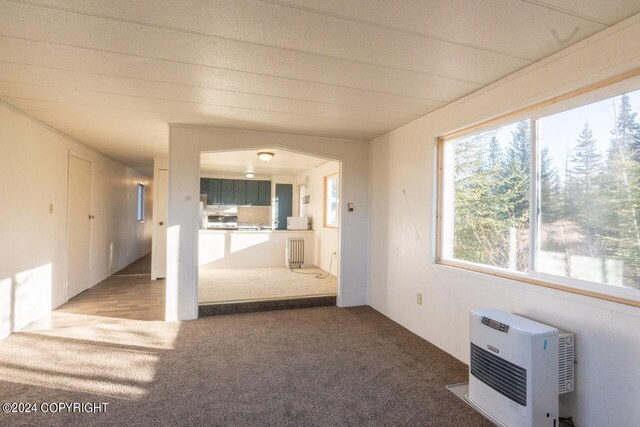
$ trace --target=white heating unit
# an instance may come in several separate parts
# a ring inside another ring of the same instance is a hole
[[[470,338],[471,349],[468,400],[478,409],[500,426],[523,427],[558,426],[559,394],[572,391],[574,387],[574,335],[523,317],[495,309],[476,309],[471,311]]]
[[[304,261],[304,238],[300,237],[288,237],[286,245],[286,264],[287,268],[291,269],[298,268],[302,268]]]

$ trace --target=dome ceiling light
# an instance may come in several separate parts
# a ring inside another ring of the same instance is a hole
[[[266,163],[270,161],[274,156],[274,153],[264,151],[266,152],[258,152],[257,154],[260,159],[261,160]]]

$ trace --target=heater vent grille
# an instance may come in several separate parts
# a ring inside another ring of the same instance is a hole
[[[574,335],[567,333],[561,333],[559,337],[559,393],[561,394],[570,392],[574,390],[574,361],[575,357],[574,350]]]
[[[471,359],[470,368],[471,374],[484,383],[506,397],[522,406],[527,406],[527,373],[525,369],[505,360],[494,354],[472,343],[471,344]]]

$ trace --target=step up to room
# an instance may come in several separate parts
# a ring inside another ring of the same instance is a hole
[[[199,317],[206,316],[234,314],[267,311],[293,309],[307,308],[327,306],[332,306],[336,305],[336,295],[328,295],[326,296],[319,296],[294,298],[248,301],[238,301],[200,305],[199,308]]]

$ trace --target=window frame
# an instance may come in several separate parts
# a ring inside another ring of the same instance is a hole
[[[298,185],[298,216],[305,216],[306,214],[305,204],[306,190],[306,185],[307,184],[303,183]]]
[[[444,134],[436,138],[436,192],[435,256],[432,260],[433,264],[525,283],[640,308],[640,290],[632,288],[614,286],[607,284],[554,275],[536,271],[536,255],[538,251],[540,226],[540,189],[538,183],[539,175],[540,155],[537,124],[539,119],[561,112],[620,95],[627,92],[640,90],[640,68],[557,96],[455,131]],[[443,257],[443,249],[444,229],[453,218],[448,219],[444,217],[445,210],[444,205],[448,202],[445,192],[445,186],[450,184],[445,173],[445,154],[447,142],[510,124],[525,119],[531,120],[531,181],[529,194],[530,218],[530,229],[529,272],[521,272],[460,260]]]
[[[324,192],[323,215],[323,227],[328,228],[339,228],[340,212],[340,184],[339,173],[334,173],[324,176]],[[329,205],[328,202],[328,180],[336,178],[336,190],[337,194],[336,201],[336,220],[335,224],[327,222],[327,213]]]
[[[146,188],[145,184],[141,182],[137,182],[136,189],[136,219],[138,223],[145,223],[145,210],[146,212],[145,206]]]

